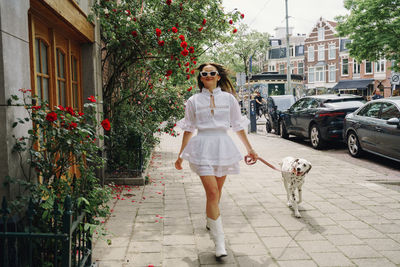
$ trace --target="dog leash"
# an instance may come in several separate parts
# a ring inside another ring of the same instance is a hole
[[[276,167],[269,163],[265,160],[263,158],[259,157],[255,160],[254,160],[249,156],[247,154],[244,158],[245,163],[248,165],[254,165],[257,161],[258,160],[259,160],[269,167],[277,171],[281,172],[281,170],[277,168]]]

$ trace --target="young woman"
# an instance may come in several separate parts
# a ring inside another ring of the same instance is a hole
[[[239,162],[243,157],[227,133],[230,127],[236,132],[246,148],[249,156],[255,161],[258,157],[248,140],[245,131],[249,122],[247,118],[241,115],[239,104],[235,97],[236,93],[227,75],[227,71],[223,66],[213,63],[205,63],[198,67],[199,74],[197,79],[200,92],[189,98],[186,105],[185,117],[176,124],[184,131],[181,148],[175,164],[176,169],[181,170],[183,159],[188,160],[191,170],[199,175],[205,190],[207,201],[206,206],[207,224],[216,247],[216,257],[222,257],[227,256],[225,245],[224,234],[220,215],[219,204],[223,185],[228,174],[239,174]],[[197,135],[192,138],[193,131],[198,130]]]

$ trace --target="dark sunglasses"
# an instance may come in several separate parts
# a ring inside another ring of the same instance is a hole
[[[209,75],[212,77],[214,77],[219,74],[217,71],[213,71],[209,72],[201,71],[200,74],[202,77],[205,77]]]

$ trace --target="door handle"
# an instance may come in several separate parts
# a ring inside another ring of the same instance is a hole
[[[376,125],[375,130],[378,132],[382,132],[382,128],[377,126]]]

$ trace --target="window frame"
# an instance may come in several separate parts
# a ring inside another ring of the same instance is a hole
[[[315,59],[315,55],[314,55],[315,53],[314,46],[310,45],[312,46],[308,46],[307,50],[308,54],[307,52],[307,58],[308,62],[313,62]]]
[[[319,66],[321,67],[316,67],[314,72],[315,74],[315,82],[322,83],[320,82],[325,82],[326,78],[325,80],[325,67],[323,66]]]
[[[341,76],[348,76],[349,74],[349,59],[347,58],[342,58],[341,61]],[[347,67],[347,73],[344,73],[345,68],[343,67],[346,65]],[[345,64],[344,64],[344,60],[347,60],[347,64]]]
[[[308,83],[315,83],[315,72],[314,67],[309,67],[308,70]],[[314,79],[310,80],[310,79],[312,73],[312,78]]]
[[[298,62],[297,67],[297,74],[302,75],[304,75],[304,63],[302,62]],[[300,66],[301,64],[301,68]],[[301,69],[301,73],[300,71]]]
[[[355,74],[359,75],[361,71],[361,64],[359,64],[354,58],[353,60],[353,75]],[[357,68],[356,67],[357,65]],[[357,70],[357,73],[356,71]]]
[[[328,76],[329,76],[328,78],[329,82],[336,82],[336,65],[329,65],[328,72]],[[335,78],[331,79],[331,74],[334,73],[333,77]],[[332,66],[333,68],[334,71],[332,73]]]
[[[325,39],[325,27],[320,27],[317,29],[318,37],[318,41],[324,41]]]
[[[329,44],[328,47],[328,59],[331,60],[336,59],[336,44]],[[333,52],[333,57],[332,54],[332,50]]]
[[[324,61],[325,59],[325,45],[318,45],[318,61]]]
[[[386,66],[386,61],[385,59],[381,59],[379,60],[374,63],[375,67],[375,72],[380,73],[384,73],[386,71],[385,64]]]
[[[372,74],[373,72],[373,66],[371,61],[366,60],[364,63],[365,70],[365,74]],[[371,71],[369,72],[367,72],[367,65],[369,62]]]

